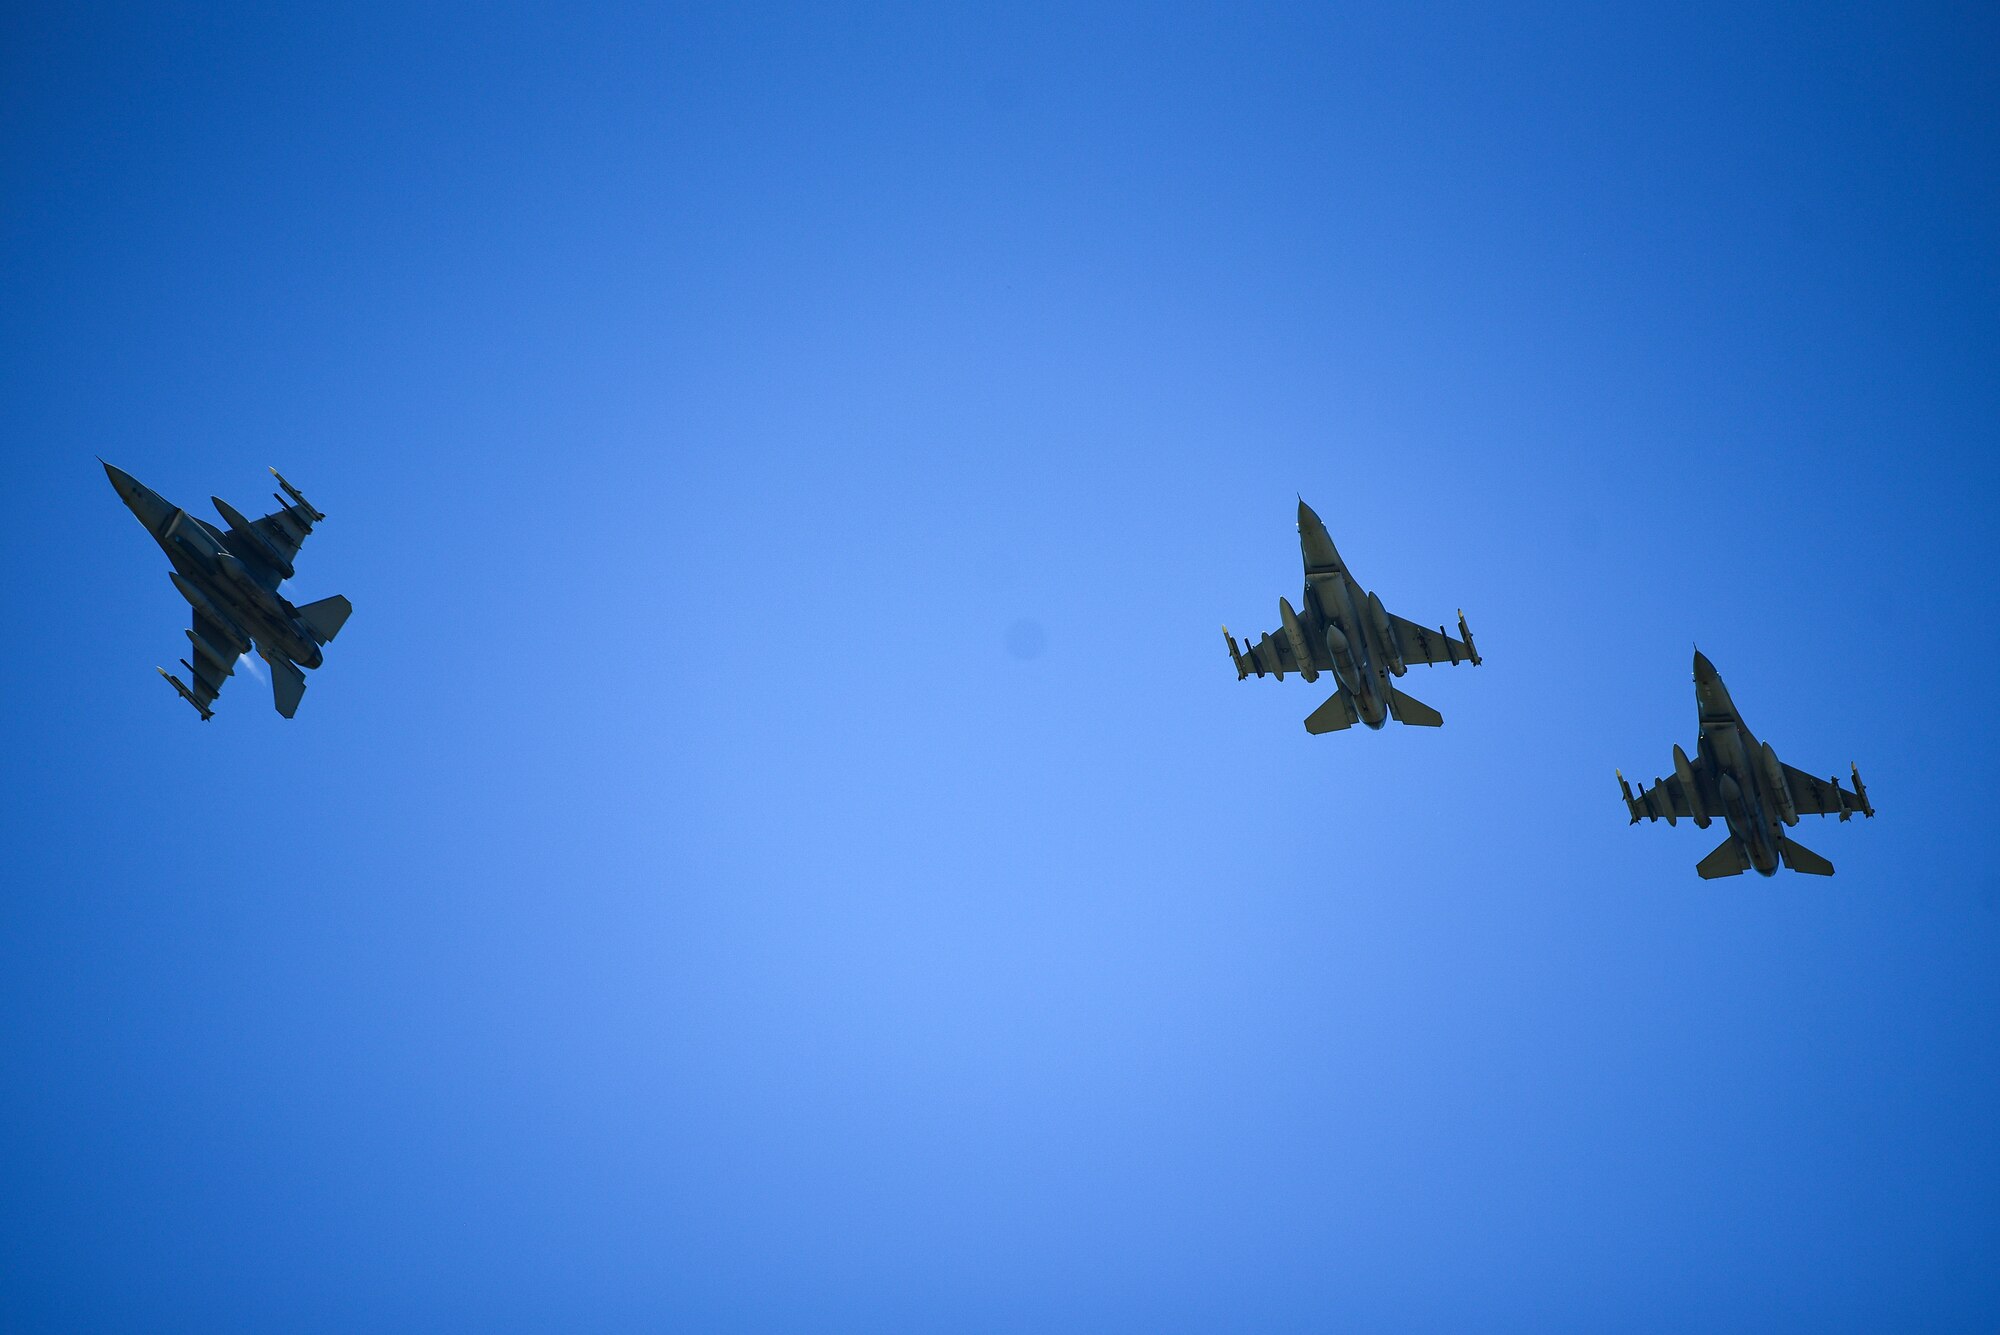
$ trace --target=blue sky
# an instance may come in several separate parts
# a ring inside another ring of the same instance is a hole
[[[1990,821],[2000,269],[1993,14],[1974,6],[1442,7],[582,7],[12,8],[0,23],[0,335],[6,490],[7,893],[0,901],[0,1313],[19,1330],[1401,1331],[1991,1329],[2000,1311],[2000,893]],[[357,608],[292,722],[242,673],[204,726],[151,673],[182,651],[186,609],[92,458],[99,453],[191,509],[213,492],[253,510],[274,463],[327,512],[286,592]],[[1447,726],[1308,738],[1317,687],[1233,679],[1217,627],[1259,634],[1300,581],[1292,512],[1302,494],[1389,608],[1434,625],[1465,608],[1488,662],[1406,679]],[[1611,769],[1651,777],[1695,734],[1688,660],[1697,641],[1786,761],[1829,775],[1858,760],[1881,817],[1800,830],[1840,875],[1699,882],[1712,832],[1626,826]]]

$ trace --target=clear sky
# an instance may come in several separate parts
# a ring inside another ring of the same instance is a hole
[[[2000,739],[1994,704],[2000,335],[2000,22],[1991,6],[1293,6],[447,6],[10,6],[0,20],[0,323],[7,790],[0,937],[0,1326],[19,1331],[1991,1331],[2000,1321]],[[286,593],[356,606],[293,722],[241,671],[205,726],[151,672],[184,652],[187,610],[95,454],[194,510],[213,492],[256,514],[274,463],[327,513]],[[1306,736],[1325,685],[1233,679],[1218,626],[1258,635],[1301,584],[1293,515],[1302,494],[1390,609],[1434,625],[1466,609],[1487,665],[1410,673],[1445,727]],[[1785,760],[1824,775],[1859,761],[1880,818],[1800,827],[1839,876],[1697,880],[1717,832],[1627,825],[1611,771],[1651,778],[1696,733],[1689,658],[1697,641]]]

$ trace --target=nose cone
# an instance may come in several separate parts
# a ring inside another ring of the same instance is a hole
[[[118,495],[129,505],[139,489],[140,485],[132,476],[121,469],[104,461],[100,457],[99,460]]]
[[[1337,551],[1320,517],[1300,498],[1298,509],[1298,528],[1305,567],[1309,573],[1334,573],[1345,569]]]
[[[119,497],[150,531],[157,533],[174,509],[163,499],[123,470],[99,459]]]
[[[1703,717],[1726,718],[1735,716],[1736,712],[1729,693],[1711,662],[1697,649],[1694,654],[1693,673],[1698,705]]]

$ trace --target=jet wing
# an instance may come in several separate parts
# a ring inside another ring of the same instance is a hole
[[[292,562],[317,519],[323,517],[295,506],[288,505],[253,522],[251,528],[287,563]]]
[[[1790,765],[1783,765],[1784,778],[1798,814],[1828,815],[1837,814],[1846,819],[1849,813],[1874,814],[1863,794],[1847,791],[1834,780],[1817,778]]]
[[[1693,818],[1696,813],[1679,778],[1672,774],[1648,787],[1642,786],[1636,795],[1620,773],[1620,783],[1632,822],[1642,819],[1653,820],[1666,819],[1672,822],[1680,818]],[[1699,757],[1689,762],[1691,774],[1697,786],[1705,786],[1705,766]],[[1720,814],[1710,807],[1702,814],[1709,815]]]
[[[218,510],[232,527],[224,543],[256,573],[260,583],[273,591],[292,574],[293,561],[315,524],[326,518],[273,468],[272,472],[285,495],[272,494],[281,508],[257,520],[248,521],[219,497],[214,499]]]
[[[1225,636],[1240,679],[1252,674],[1260,676],[1301,671],[1301,666],[1292,650],[1288,637],[1281,633],[1275,636],[1267,632],[1257,641],[1246,644],[1240,649],[1225,627]]]
[[[1391,613],[1389,617],[1404,663],[1409,664],[1436,664],[1480,661],[1473,649],[1466,641],[1449,636],[1442,628],[1428,628]]]

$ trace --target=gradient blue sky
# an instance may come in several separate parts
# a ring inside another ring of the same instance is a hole
[[[10,6],[0,21],[0,419],[5,423],[0,744],[11,759],[0,928],[0,1324],[21,1331],[1991,1331],[2000,1320],[2000,883],[1995,874],[1995,410],[2000,407],[2000,25],[1991,6],[1424,7],[414,6],[228,9]],[[91,456],[100,453],[183,505],[256,504],[276,463],[328,514],[287,592],[357,606],[292,723],[240,672],[205,726],[151,674],[182,651],[186,608]],[[1292,508],[1303,493],[1390,608],[1432,624],[1466,608],[1488,664],[1411,674],[1445,728],[1306,737],[1318,687],[1232,679],[1217,625],[1257,634],[1300,581]],[[1859,760],[1881,818],[1801,829],[1840,876],[1698,881],[1714,832],[1626,826],[1611,770],[1653,776],[1695,732],[1688,660],[1697,639],[1785,759],[1824,774]]]

